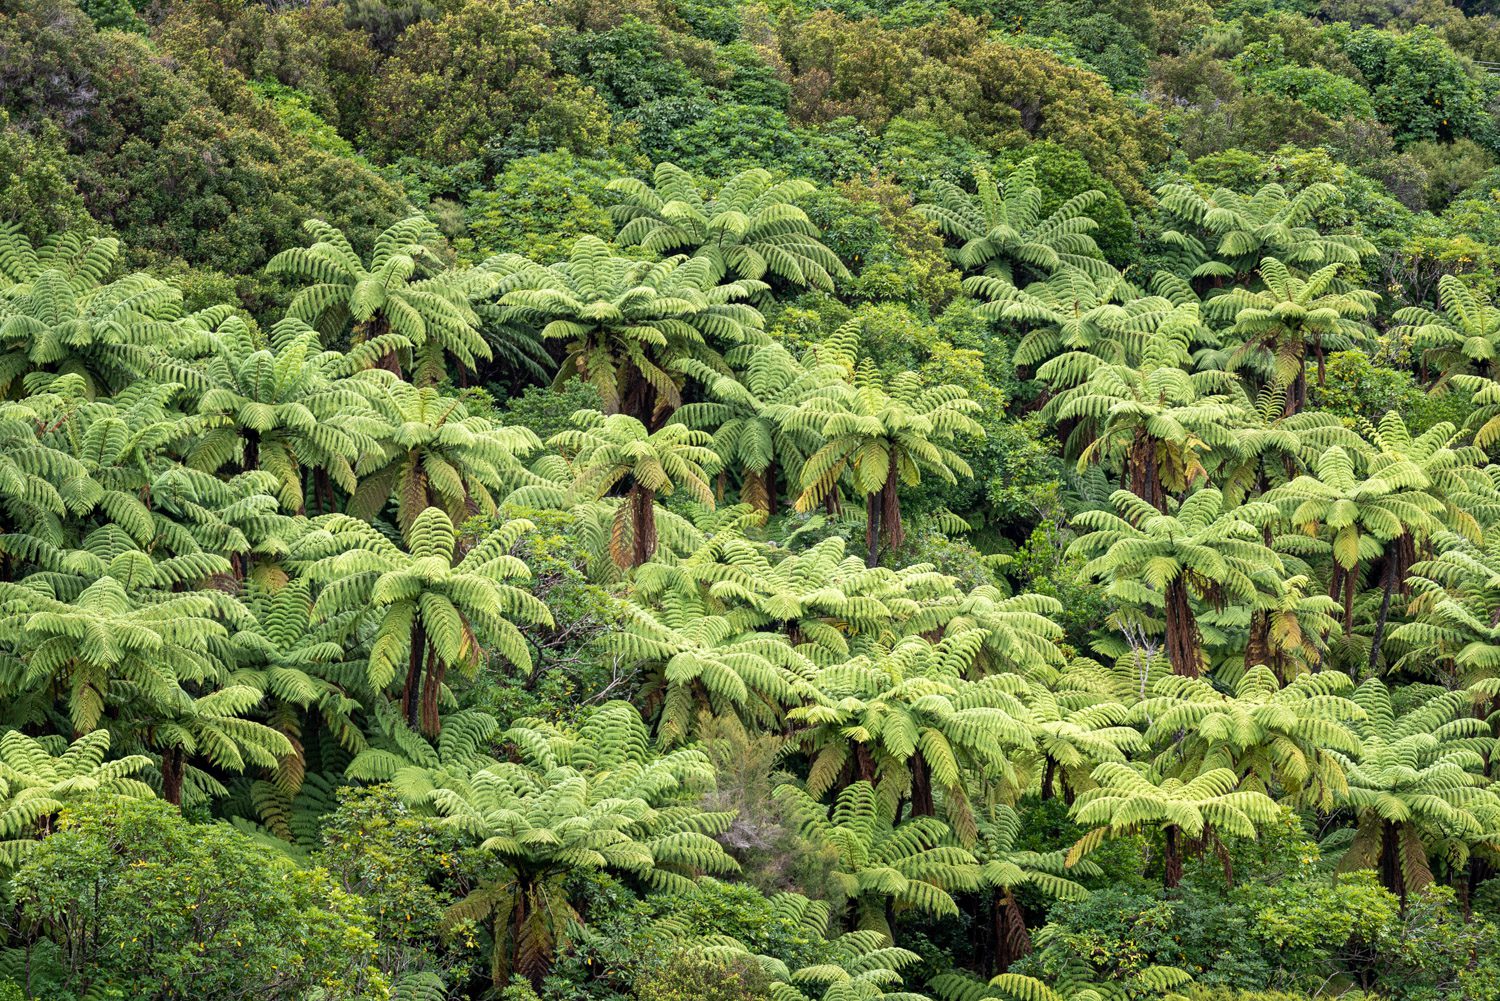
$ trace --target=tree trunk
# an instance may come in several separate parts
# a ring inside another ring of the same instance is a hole
[[[657,548],[657,534],[654,507],[654,491],[644,487],[637,483],[631,487],[625,502],[631,506],[630,514],[632,521],[632,548],[631,567],[639,567],[650,560]]]
[[[439,713],[440,692],[445,679],[447,665],[444,661],[434,656],[430,656],[423,686],[420,713],[422,731],[429,736],[436,736],[440,731],[441,725]]]
[[[1252,613],[1248,641],[1244,658],[1244,667],[1248,669],[1257,665],[1270,666],[1271,655],[1269,650],[1270,616],[1263,609]]]
[[[897,464],[894,454],[890,461],[886,482],[881,492],[882,513],[881,511],[882,526],[888,545],[892,550],[899,549],[904,543],[905,535],[900,506]]]
[[[389,325],[383,313],[377,312],[355,331],[355,343],[366,341],[383,335],[389,331]],[[395,349],[385,353],[376,363],[376,367],[384,369],[401,378],[403,373],[399,354]]]
[[[1041,787],[1041,798],[1044,802],[1054,798],[1054,783],[1057,765],[1056,760],[1048,755],[1045,761],[1044,770]]]
[[[505,969],[501,970],[496,962],[495,987],[500,987],[500,974],[515,971],[526,977],[532,984],[533,988],[539,990],[545,970],[535,968],[522,953],[522,944],[527,936],[527,926],[529,919],[530,887],[523,882],[517,889],[514,908],[510,916],[510,928],[509,941],[503,951],[500,936],[496,935],[494,946],[497,956],[506,955]]]
[[[318,466],[314,471],[314,485],[313,490],[320,514],[332,513],[334,508],[334,494],[331,478],[326,470]]]
[[[1166,609],[1167,656],[1175,674],[1186,677],[1198,677],[1201,673],[1201,654],[1199,636],[1187,586],[1180,576],[1169,584],[1165,595]]]
[[[244,434],[244,440],[242,469],[247,472],[256,471],[259,465],[260,433],[252,429],[247,429]]]
[[[1472,921],[1472,898],[1474,889],[1483,883],[1490,875],[1491,870],[1489,864],[1476,854],[1471,854],[1468,861],[1460,901],[1466,923]]]
[[[998,898],[999,906],[995,908],[993,924],[996,939],[994,949],[996,973],[1005,973],[1014,962],[1033,952],[1033,943],[1021,909],[1010,890],[1006,888]]]
[[[1156,463],[1155,444],[1144,432],[1137,432],[1132,443],[1128,459],[1128,472],[1129,490],[1158,510],[1165,511],[1165,497]]]
[[[1369,662],[1372,671],[1376,671],[1378,667],[1384,633],[1387,624],[1393,592],[1396,585],[1396,580],[1398,559],[1394,552],[1387,555],[1384,577],[1382,601],[1373,634]]]
[[[976,920],[971,927],[971,944],[976,960],[975,969],[986,979],[992,977],[997,973],[1001,955],[1001,943],[1003,939],[1003,920],[998,893],[992,891],[981,895],[979,907],[986,912],[982,920]]]
[[[1386,821],[1382,823],[1382,836],[1380,862],[1380,872],[1383,885],[1400,898],[1401,910],[1405,911],[1407,895],[1403,868],[1401,864],[1400,833],[1398,826],[1394,822]]]
[[[935,816],[935,811],[930,772],[924,757],[919,750],[911,760],[912,785],[911,794],[911,816]]]
[[[1288,390],[1284,412],[1287,417],[1293,416],[1305,409],[1307,398],[1307,379],[1304,358],[1292,385]]]
[[[867,567],[875,567],[878,563],[878,546],[881,527],[880,521],[882,509],[879,492],[867,495],[867,526],[866,535],[867,557]]]
[[[1353,604],[1359,578],[1359,570],[1357,560],[1344,574],[1344,600],[1343,623],[1344,636],[1348,640],[1352,635],[1353,611]]]
[[[403,689],[402,702],[402,713],[408,724],[415,731],[419,726],[419,689],[427,645],[424,625],[419,612],[412,628],[408,672]]]
[[[1169,890],[1177,888],[1180,884],[1182,877],[1182,856],[1180,842],[1180,829],[1175,825],[1170,825],[1165,828],[1164,835],[1164,887]]]
[[[632,363],[622,368],[621,375],[626,381],[621,391],[619,404],[615,410],[605,412],[621,412],[633,417],[650,431],[658,430],[670,413],[659,407],[658,395],[655,389],[639,372]]]
[[[180,808],[182,803],[185,767],[185,753],[181,747],[165,748],[161,753],[162,795],[165,801]]]

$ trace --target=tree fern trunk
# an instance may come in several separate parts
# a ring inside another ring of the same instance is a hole
[[[632,530],[632,567],[638,567],[649,561],[656,551],[658,543],[654,507],[654,491],[635,483],[631,488],[627,496],[626,502],[631,508]]]
[[[1400,898],[1401,910],[1405,911],[1407,897],[1403,867],[1401,860],[1400,833],[1398,825],[1389,820],[1382,823],[1382,834],[1380,860],[1380,874],[1383,885]]]
[[[185,766],[185,756],[183,748],[165,748],[161,753],[162,794],[164,800],[180,808],[182,803]]]
[[[639,372],[632,363],[622,368],[622,375],[626,383],[621,387],[618,411],[638,419],[650,431],[659,430],[670,413],[658,413],[658,395],[655,389]]]
[[[1147,495],[1148,489],[1145,477],[1146,461],[1143,451],[1143,435],[1137,431],[1126,459],[1125,482],[1121,485],[1149,503],[1153,503]]]
[[[334,509],[334,495],[332,481],[327,471],[321,467],[316,467],[313,472],[313,490],[320,514],[332,513]]]
[[[1393,594],[1396,584],[1397,567],[1399,561],[1395,553],[1387,555],[1384,576],[1382,601],[1373,634],[1369,659],[1369,666],[1373,672],[1378,667],[1384,634],[1387,624]]]
[[[1285,416],[1293,416],[1305,409],[1307,392],[1306,361],[1304,357],[1293,383],[1288,389],[1284,411]]]
[[[1269,665],[1271,659],[1269,649],[1270,618],[1267,612],[1261,610],[1253,613],[1250,625],[1248,640],[1244,658],[1244,666],[1248,668],[1261,664]]]
[[[878,562],[878,546],[881,527],[880,522],[882,508],[879,493],[872,493],[866,496],[867,510],[867,527],[866,531],[867,567],[875,567]]]
[[[1198,677],[1201,672],[1201,655],[1198,631],[1186,583],[1180,576],[1168,585],[1165,596],[1166,610],[1167,656],[1175,675],[1187,677]]]
[[[1492,870],[1487,861],[1481,858],[1476,854],[1470,854],[1463,883],[1463,889],[1461,900],[1465,921],[1472,921],[1472,898],[1474,890],[1490,877]]]
[[[427,644],[425,630],[419,613],[412,629],[408,671],[403,690],[402,701],[402,713],[409,726],[415,731],[419,725],[419,687]]]
[[[998,972],[1006,972],[1012,964],[1030,954],[1034,947],[1021,907],[1007,888],[1003,893],[999,915],[1001,924],[999,929],[1001,936],[997,952],[998,962]]]
[[[422,694],[420,718],[423,732],[429,735],[437,735],[441,728],[439,713],[440,692],[445,679],[447,663],[436,657],[429,650]]]
[[[257,471],[259,464],[260,438],[259,432],[252,429],[246,429],[244,437],[242,469],[247,472]]]
[[[1045,763],[1041,786],[1041,799],[1044,803],[1055,796],[1054,786],[1057,764],[1056,760],[1050,756],[1047,756]]]
[[[1359,577],[1359,569],[1357,560],[1344,574],[1343,623],[1344,635],[1346,639],[1352,637],[1353,614],[1353,603]]]
[[[911,794],[911,816],[935,816],[935,810],[930,771],[924,757],[919,750],[911,760],[912,785]]]
[[[355,331],[355,343],[370,340],[389,332],[389,324],[383,313],[377,312]],[[376,362],[376,366],[391,372],[399,378],[403,375],[400,357],[396,349],[387,352]]]
[[[998,893],[991,891],[982,894],[976,909],[984,912],[983,920],[975,920],[971,926],[970,943],[976,960],[975,968],[985,978],[993,977],[998,972],[999,954],[998,950],[1002,927]]]
[[[882,527],[889,546],[893,551],[904,545],[905,535],[900,506],[899,483],[896,458],[892,454],[885,485],[881,491],[882,513]]]
[[[1180,841],[1181,833],[1177,825],[1168,825],[1164,832],[1164,852],[1163,856],[1164,872],[1164,885],[1168,890],[1177,888],[1180,884],[1182,877],[1182,857]]]
[[[1156,459],[1156,445],[1143,431],[1137,431],[1128,454],[1128,488],[1139,497],[1159,510],[1165,510],[1165,491],[1161,484],[1160,473]]]

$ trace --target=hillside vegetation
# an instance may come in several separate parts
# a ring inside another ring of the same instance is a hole
[[[1314,1001],[1500,1001],[1500,8],[1483,0],[906,0],[0,0],[0,1001]]]

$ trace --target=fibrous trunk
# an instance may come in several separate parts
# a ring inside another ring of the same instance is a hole
[[[441,728],[439,713],[439,700],[446,673],[446,662],[436,657],[430,657],[425,674],[420,709],[420,721],[422,731],[429,735],[437,735]]]
[[[1033,943],[1022,910],[1008,888],[993,895],[991,908],[992,952],[995,973],[1005,973],[1013,963],[1033,952]]]
[[[1345,639],[1352,637],[1353,617],[1353,603],[1356,589],[1358,585],[1359,573],[1357,562],[1344,572],[1343,627]]]
[[[1199,635],[1187,585],[1180,575],[1168,585],[1165,596],[1166,606],[1167,656],[1175,674],[1187,677],[1198,677],[1201,672],[1201,655]]]
[[[1165,498],[1156,461],[1156,443],[1141,430],[1136,434],[1130,449],[1128,465],[1129,489],[1139,497],[1159,510],[1165,510]]]
[[[424,625],[419,614],[413,626],[410,645],[408,671],[402,694],[402,713],[408,724],[414,730],[418,729],[420,721],[420,705],[419,690],[425,660],[427,656],[427,643]]]
[[[260,436],[258,431],[251,429],[246,429],[244,436],[244,443],[242,469],[248,472],[257,470],[259,466]]]
[[[905,537],[900,508],[898,471],[896,458],[894,454],[890,456],[886,479],[880,490],[867,496],[867,540],[868,552],[867,565],[873,567],[877,565],[879,540],[883,534],[888,546],[893,549],[903,546]]]
[[[185,754],[182,748],[176,747],[162,750],[161,757],[162,791],[163,797],[167,802],[180,807],[182,802],[185,766]]]
[[[888,545],[891,549],[899,549],[904,543],[904,527],[900,510],[898,473],[896,457],[893,453],[890,460],[887,478],[881,493],[882,513],[882,526]]]
[[[654,554],[658,545],[655,517],[654,492],[637,483],[630,490],[626,502],[630,507],[632,546],[631,567],[638,567],[649,561]]]
[[[1383,575],[1383,589],[1382,602],[1373,635],[1369,662],[1373,671],[1377,666],[1394,594],[1399,591],[1405,595],[1409,590],[1405,582],[1411,566],[1416,560],[1415,540],[1410,532],[1405,532],[1388,547],[1385,557],[1385,571]]]
[[[1404,909],[1407,897],[1404,871],[1401,858],[1400,829],[1396,823],[1386,820],[1382,825],[1380,864],[1381,879],[1384,886],[1398,896]]]
[[[1382,599],[1372,638],[1369,660],[1369,664],[1372,671],[1378,668],[1384,632],[1387,624],[1393,592],[1395,588],[1396,560],[1393,556],[1388,556],[1383,576]]]
[[[1304,359],[1299,365],[1297,375],[1287,392],[1284,410],[1284,415],[1289,417],[1295,415],[1305,409],[1307,398],[1307,382]]]
[[[1174,889],[1179,886],[1182,878],[1182,857],[1180,841],[1181,835],[1179,828],[1175,825],[1168,825],[1164,833],[1164,884],[1167,889]]]
[[[935,806],[933,796],[930,771],[923,755],[918,751],[911,760],[912,785],[911,792],[911,812],[913,816],[935,816]]]
[[[620,391],[620,398],[614,411],[606,408],[606,412],[620,412],[635,418],[650,431],[658,430],[670,414],[670,408],[663,406],[655,387],[642,376],[634,364],[627,364],[621,367],[621,377],[624,383]]]
[[[1244,658],[1245,668],[1261,665],[1270,666],[1271,657],[1269,649],[1270,619],[1268,612],[1260,609],[1252,614],[1247,645]]]

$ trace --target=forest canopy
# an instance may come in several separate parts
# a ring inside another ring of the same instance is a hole
[[[0,0],[0,1000],[394,1001],[1500,1001],[1500,338],[1500,7],[1485,0],[902,0]]]

